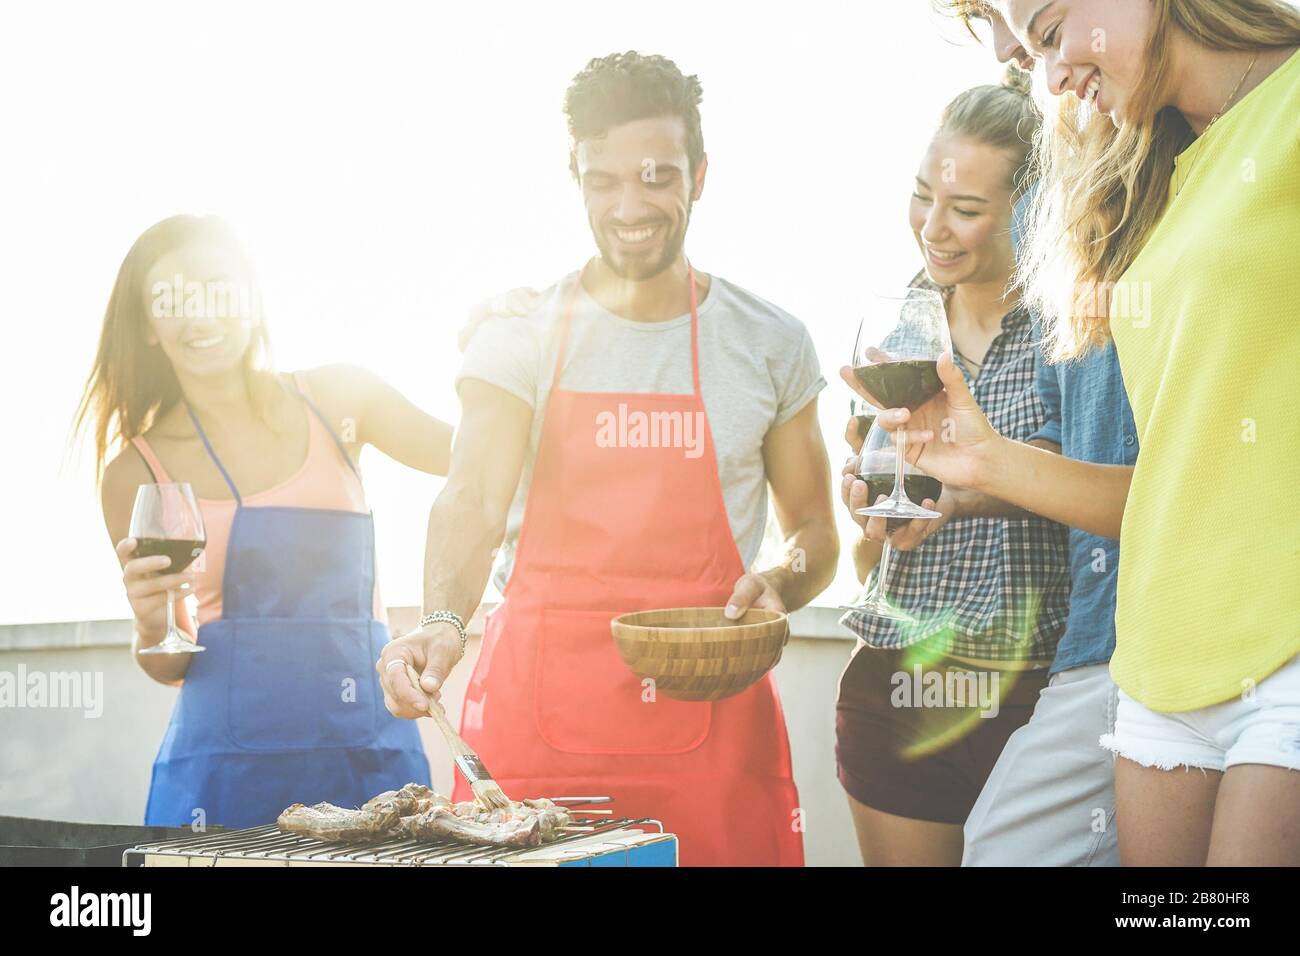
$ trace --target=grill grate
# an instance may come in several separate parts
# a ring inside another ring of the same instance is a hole
[[[577,807],[569,808],[575,824],[585,828],[539,847],[521,848],[483,846],[446,841],[434,842],[400,838],[365,844],[327,843],[295,834],[282,834],[274,824],[241,830],[217,832],[138,846],[124,853],[123,865],[137,865],[159,857],[192,859],[196,865],[225,863],[251,865],[360,865],[385,866],[468,865],[511,865],[539,855],[549,860],[597,855],[597,848],[608,851],[611,844],[636,845],[663,837],[663,824],[651,818],[618,818],[596,817]],[[583,803],[605,802],[600,798],[586,798]]]

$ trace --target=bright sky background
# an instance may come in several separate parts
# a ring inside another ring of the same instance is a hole
[[[796,315],[810,327],[830,387],[821,396],[822,420],[836,474],[847,452],[841,437],[850,395],[835,373],[848,359],[861,310],[873,289],[905,282],[921,264],[905,220],[912,176],[940,108],[958,91],[1001,76],[993,57],[931,11],[928,2],[494,2],[469,4],[169,2],[8,4],[0,18],[0,124],[7,142],[0,159],[0,290],[9,313],[0,368],[6,454],[0,487],[6,547],[0,550],[0,623],[118,618],[130,615],[85,454],[64,461],[67,428],[93,355],[114,275],[131,242],[150,224],[176,212],[219,213],[243,235],[260,273],[277,365],[286,370],[345,360],[376,370],[430,412],[454,423],[460,411],[451,383],[459,362],[454,333],[472,302],[517,285],[545,285],[582,263],[594,250],[570,174],[561,98],[570,79],[591,57],[628,49],[665,54],[702,79],[704,134],[711,165],[705,197],[695,208],[686,249],[699,268],[725,276]],[[371,449],[362,458],[377,522],[381,584],[386,604],[419,604],[425,520],[442,480],[412,473]],[[855,591],[846,548],[837,582],[817,603],[833,603]],[[846,542],[854,526],[837,506]]]

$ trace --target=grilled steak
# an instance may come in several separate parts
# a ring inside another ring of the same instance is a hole
[[[569,813],[549,800],[542,799],[513,802],[509,809],[486,810],[471,800],[455,804],[424,786],[409,784],[399,790],[382,793],[368,801],[359,809],[346,809],[323,802],[310,807],[295,803],[281,814],[276,823],[282,832],[309,836],[327,842],[378,842],[396,836],[419,840],[446,841],[505,847],[532,847],[558,839],[571,821]]]
[[[400,820],[400,812],[393,806],[368,809],[347,809],[323,802],[311,806],[294,804],[285,810],[276,821],[279,831],[312,837],[327,842],[370,842],[385,839]]]

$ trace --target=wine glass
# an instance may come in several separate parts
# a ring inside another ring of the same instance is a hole
[[[856,477],[867,484],[869,503],[886,493],[896,479],[896,460],[893,434],[874,424],[868,434],[857,464]],[[885,540],[880,561],[874,577],[859,597],[853,603],[841,606],[846,610],[862,610],[906,624],[916,624],[918,619],[888,599],[885,588],[892,552],[889,536],[904,524],[906,519],[894,517],[887,520]],[[930,499],[937,501],[942,493],[942,482],[907,463],[905,467],[904,482],[907,492],[921,500]],[[870,507],[856,510],[857,515],[869,515]]]
[[[937,372],[937,359],[952,348],[942,297],[935,291],[910,287],[901,293],[875,296],[870,314],[862,319],[854,349],[853,368],[859,383],[886,408],[903,407],[914,411],[944,388]],[[872,516],[914,519],[940,517],[938,513],[921,507],[910,499],[905,488],[906,433],[900,428],[895,446],[894,486],[888,499],[866,510]]]
[[[176,573],[187,568],[206,546],[206,536],[201,515],[190,485],[183,483],[142,484],[138,487],[128,533],[137,541],[136,557],[144,557],[165,554],[171,559],[171,565],[162,573]],[[140,649],[139,654],[169,654],[202,652],[205,648],[185,638],[175,625],[174,594],[169,588],[167,595],[167,632],[162,643]]]

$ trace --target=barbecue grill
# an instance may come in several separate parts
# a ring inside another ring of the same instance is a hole
[[[142,844],[123,852],[123,866],[442,866],[447,865],[653,867],[677,866],[677,837],[664,832],[661,822],[648,818],[604,818],[570,805],[566,807],[575,820],[574,832],[542,846],[523,849],[476,845],[446,841],[435,842],[398,837],[367,844],[329,843],[296,834],[283,834],[273,825]],[[582,803],[604,802],[609,798],[581,798]],[[579,802],[573,798],[556,798],[556,802],[571,804]]]

